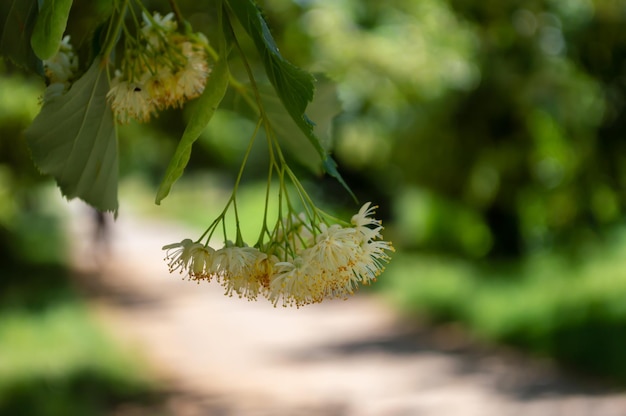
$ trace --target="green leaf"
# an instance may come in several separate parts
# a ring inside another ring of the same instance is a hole
[[[314,91],[314,77],[309,73],[299,68],[288,61],[281,55],[271,34],[268,26],[259,9],[252,0],[226,0],[248,34],[253,40],[262,58],[267,76],[289,114],[321,157],[323,165],[327,173],[336,178],[355,199],[354,195],[337,170],[336,164],[322,145],[319,139],[314,132],[314,124],[307,116],[305,112],[308,105],[313,99]]]
[[[33,50],[38,57],[42,60],[51,59],[57,52],[64,33],[72,4],[72,0],[43,0],[43,4],[38,14],[30,41]]]
[[[158,205],[169,193],[173,184],[180,178],[190,158],[193,143],[197,140],[213,116],[224,96],[228,87],[230,74],[227,59],[226,52],[223,51],[218,62],[215,65],[213,69],[202,94],[198,99],[182,137],[168,166],[164,177],[160,185],[154,202]]]
[[[272,86],[266,83],[258,85],[261,98],[265,112],[276,134],[280,138],[281,142],[296,159],[304,166],[314,172],[321,172],[323,167],[318,159],[310,156],[316,151],[306,139],[303,133],[288,113]],[[330,148],[332,143],[332,125],[334,118],[341,112],[341,105],[336,94],[335,84],[322,77],[318,79],[315,97],[307,108],[307,112],[313,116],[316,121],[315,130],[316,135],[325,149]],[[258,120],[258,115],[254,114],[254,120]]]
[[[0,54],[8,58],[17,65],[37,72],[42,73],[42,65],[35,55],[30,44],[31,35],[37,18],[38,12],[37,0],[14,0],[12,1],[0,1],[0,25],[3,29],[0,38]]]
[[[41,111],[25,133],[35,163],[41,171],[54,177],[62,192],[69,199],[78,197],[98,209],[108,211],[117,211],[118,157],[117,133],[112,112],[106,101],[106,95],[109,90],[109,80],[100,59],[96,59],[88,70],[71,88],[66,94],[52,99],[43,106]]]

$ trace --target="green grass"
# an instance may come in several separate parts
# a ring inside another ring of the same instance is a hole
[[[484,265],[441,257],[397,252],[387,270],[380,280],[383,291],[403,310],[429,317],[435,322],[460,321],[482,340],[512,344],[541,355],[551,356],[570,366],[626,382],[626,260],[626,233],[623,229],[604,245],[575,256],[554,253],[534,256],[522,262],[496,265]]]

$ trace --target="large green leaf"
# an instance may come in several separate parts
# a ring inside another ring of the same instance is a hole
[[[49,59],[57,53],[60,43],[64,33],[72,4],[72,0],[44,0],[36,20],[31,39],[31,45],[33,50],[38,57],[43,60]]]
[[[190,158],[193,143],[197,140],[200,135],[204,130],[216,111],[226,92],[229,82],[230,73],[225,50],[223,50],[219,60],[213,69],[202,94],[198,99],[182,137],[168,166],[164,177],[160,185],[154,203],[159,204],[169,193],[173,184],[180,178]]]
[[[112,112],[106,102],[106,95],[109,90],[109,80],[101,61],[98,57],[85,74],[75,82],[67,93],[44,104],[41,111],[25,133],[35,163],[42,172],[54,176],[63,194],[69,199],[77,197],[101,210],[117,211],[118,157],[117,133]]]
[[[314,79],[312,75],[287,61],[280,53],[267,24],[259,9],[252,0],[226,0],[230,7],[248,34],[253,40],[262,58],[266,73],[268,78],[289,114],[300,129],[319,154],[326,172],[337,179],[354,198],[352,192],[339,173],[335,163],[321,143],[314,131],[314,124],[307,116],[305,111],[314,94]]]
[[[10,59],[17,65],[38,72],[42,72],[41,61],[38,60],[33,51],[30,44],[30,40],[38,13],[37,0],[20,0],[4,1],[0,1],[0,25],[3,29],[0,35],[0,54]]]

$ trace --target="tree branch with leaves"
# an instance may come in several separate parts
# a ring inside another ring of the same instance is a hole
[[[393,246],[382,239],[380,221],[373,218],[375,207],[368,202],[348,221],[333,217],[317,206],[286,161],[274,122],[268,117],[254,73],[233,28],[235,22],[242,27],[258,51],[266,76],[287,113],[314,150],[324,171],[339,181],[350,195],[354,196],[338,172],[336,164],[315,133],[314,124],[306,115],[306,110],[314,95],[314,77],[292,64],[281,55],[259,7],[252,0],[223,0],[216,3],[217,35],[210,42],[204,33],[194,31],[175,1],[170,1],[171,12],[162,14],[148,10],[140,0],[114,0],[108,18],[94,39],[95,47],[85,71],[80,74],[77,56],[65,31],[72,6],[72,0],[52,0],[21,2],[16,0],[7,18],[0,49],[3,54],[24,67],[37,70],[44,76],[47,85],[41,110],[25,133],[35,163],[41,171],[54,177],[61,191],[68,199],[79,198],[100,210],[118,212],[118,151],[117,125],[133,121],[145,123],[164,109],[181,107],[190,100],[197,101],[158,189],[155,202],[160,204],[183,173],[191,155],[193,145],[212,118],[230,87],[242,95],[257,117],[257,126],[252,135],[229,200],[221,213],[197,239],[188,239],[164,246],[170,271],[179,271],[191,280],[215,280],[224,286],[226,294],[255,299],[260,295],[276,304],[301,306],[331,298],[345,298],[363,284],[370,284],[383,270]],[[237,193],[250,152],[259,132],[264,132],[269,157],[266,198],[262,225],[256,242],[244,242],[240,227]],[[238,54],[246,69],[248,82],[245,87],[229,71],[230,54]],[[215,249],[212,239],[217,229],[223,230],[222,248]],[[12,36],[21,39],[18,47],[7,48],[5,40]],[[235,230],[228,230],[226,216],[235,217]],[[279,207],[275,217],[269,211],[270,199]]]

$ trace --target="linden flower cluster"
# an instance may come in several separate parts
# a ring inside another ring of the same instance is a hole
[[[43,61],[44,72],[48,83],[43,99],[45,103],[55,97],[61,96],[68,88],[78,69],[78,59],[74,52],[72,45],[70,43],[70,36],[68,35],[63,37],[57,53],[49,59]]]
[[[372,218],[375,208],[368,202],[352,217],[350,226],[344,227],[338,224],[329,225],[325,223],[311,224],[302,216],[292,216],[283,221],[273,240],[260,248],[235,245],[229,241],[222,249],[216,250],[204,244],[187,239],[181,242],[164,246],[170,272],[178,271],[192,280],[217,280],[225,289],[227,296],[235,294],[254,301],[261,294],[276,306],[279,302],[284,306],[301,306],[335,298],[346,298],[356,290],[360,284],[366,285],[376,280],[389,260],[388,252],[394,251],[390,242],[383,241],[380,233],[383,228],[380,221]]]
[[[202,34],[186,35],[177,32],[177,24],[173,19],[173,12],[163,17],[156,13],[152,16],[143,15],[143,23],[134,44],[126,49],[124,58],[121,65],[121,70],[117,70],[111,84],[111,88],[107,95],[110,105],[119,122],[126,124],[132,119],[147,123],[152,115],[163,109],[182,106],[183,103],[197,97],[203,92],[210,69],[207,62],[207,51],[208,41]]]

